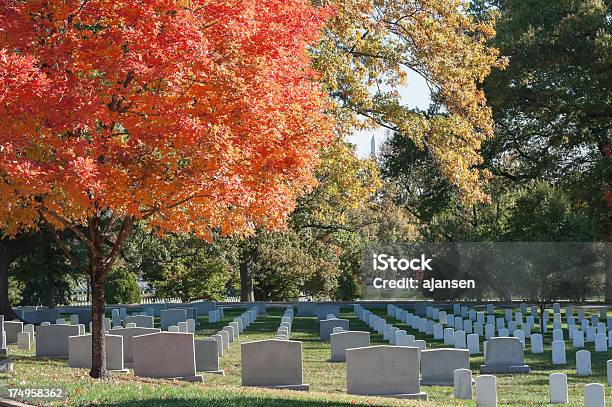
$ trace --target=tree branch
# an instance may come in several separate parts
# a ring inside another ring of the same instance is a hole
[[[135,217],[131,216],[124,219],[119,233],[112,248],[110,253],[104,263],[104,267],[102,271],[102,275],[101,278],[105,278],[107,274],[119,255],[124,244],[136,221]]]
[[[43,207],[40,207],[39,210],[50,216],[58,221],[73,232],[85,245],[87,245],[90,250],[94,250],[93,242],[84,235],[81,230],[80,230],[72,224],[62,217],[51,211]],[[52,230],[54,228],[50,225]]]
[[[84,274],[89,275],[88,269],[84,267],[78,259],[73,255],[64,242],[59,236],[57,232],[52,225],[48,224],[47,223],[47,227],[52,235],[53,239],[63,252],[66,256],[72,265]]]

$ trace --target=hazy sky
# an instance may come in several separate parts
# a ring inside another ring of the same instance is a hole
[[[426,110],[430,103],[429,90],[423,78],[417,74],[410,71],[408,74],[408,84],[400,90],[401,100],[402,104],[406,105],[411,108],[415,107]],[[385,133],[385,129],[381,128],[372,131],[356,132],[347,139],[357,146],[357,152],[360,157],[367,157],[370,153],[370,143],[373,134],[376,140],[377,151],[386,138]]]

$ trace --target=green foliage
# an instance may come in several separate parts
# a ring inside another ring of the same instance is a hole
[[[358,271],[360,270],[362,259],[362,254],[360,250],[354,250],[352,251],[347,251],[341,258],[340,268],[341,272],[338,277],[338,285],[334,294],[334,300],[343,301],[349,301],[357,298],[361,298],[364,292],[363,287],[363,282]]]
[[[608,240],[612,218],[605,196],[607,186],[612,178],[612,163],[608,156],[612,140],[608,132],[612,127],[612,74],[612,3],[601,0],[561,0],[552,2],[515,0],[498,0],[489,2],[496,9],[499,16],[496,26],[497,34],[491,43],[511,60],[507,70],[493,72],[485,81],[484,88],[496,122],[496,136],[485,148],[486,165],[494,173],[519,183],[535,179],[544,179],[566,190],[574,203],[590,207],[593,217],[597,219],[600,240]]]
[[[141,292],[137,282],[137,278],[135,274],[129,271],[126,267],[120,266],[111,269],[109,274],[105,283],[105,299],[108,304],[133,304],[142,302]]]
[[[71,291],[78,273],[72,267],[59,248],[52,244],[46,244],[38,245],[30,254],[21,257],[10,265],[11,277],[10,281],[11,293],[11,304],[28,305],[36,305],[53,306],[70,304]]]
[[[325,238],[316,235],[309,229],[299,230],[288,229],[279,231],[269,231],[261,230],[254,236],[242,242],[243,248],[248,255],[250,272],[254,279],[254,290],[255,298],[259,300],[297,300],[301,293],[319,298],[327,298],[336,286],[339,262],[338,255],[343,249],[337,242],[333,233]]]
[[[359,271],[359,263],[347,260],[359,252],[361,231],[371,220],[359,216],[372,202],[380,185],[379,173],[375,162],[370,159],[360,159],[355,152],[355,147],[338,137],[322,154],[320,163],[315,172],[318,182],[314,189],[300,198],[285,230],[273,231],[259,230],[257,234],[241,242],[242,254],[254,279],[254,293],[257,300],[296,300],[301,294],[320,299],[335,298],[338,294],[338,286],[352,280],[351,276]],[[340,295],[344,298],[358,294],[357,290],[351,289]]]
[[[231,274],[227,264],[221,260],[211,259],[203,256],[198,258],[192,257],[189,262],[181,261],[174,262],[164,265],[163,270],[164,279],[153,281],[155,288],[157,297],[166,298],[179,298],[184,302],[190,302],[196,300],[205,300],[220,301],[224,300]]]
[[[567,193],[544,182],[537,182],[533,188],[524,188],[520,190],[514,200],[514,204],[508,211],[505,221],[505,226],[501,239],[509,241],[523,241],[542,242],[546,241],[561,242],[586,242],[596,240],[596,225],[594,221],[586,210],[574,207]]]
[[[124,256],[126,263],[132,272],[139,275],[153,287],[157,298],[179,298],[184,301],[202,300],[223,300],[227,294],[235,290],[236,274],[231,271],[237,270],[236,260],[237,254],[233,241],[218,237],[211,242],[204,241],[192,235],[184,234],[176,234],[161,238],[142,227],[137,227],[133,232],[124,252]]]
[[[478,166],[481,160],[479,153],[482,142],[493,134],[492,116],[479,85],[490,72],[492,67],[503,67],[506,61],[486,41],[494,35],[493,23],[476,19],[464,11],[470,2],[466,1],[431,0],[418,2],[357,0],[349,1],[330,0],[337,11],[324,28],[322,40],[313,50],[314,66],[322,72],[323,81],[333,99],[339,132],[346,132],[352,129],[382,126],[402,133],[432,158],[440,173],[462,192],[461,197],[467,202],[478,202],[485,199],[480,183],[488,174]],[[400,96],[399,88],[411,85],[412,75],[425,79],[438,108],[428,113],[415,109]]]

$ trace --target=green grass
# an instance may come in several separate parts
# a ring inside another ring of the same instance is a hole
[[[225,352],[220,362],[226,376],[205,375],[205,383],[197,384],[166,380],[157,380],[134,377],[131,373],[115,376],[111,382],[100,382],[90,379],[87,370],[68,368],[66,360],[36,359],[31,352],[18,351],[12,344],[9,351],[15,358],[14,373],[0,375],[0,384],[10,387],[61,387],[67,390],[69,395],[68,400],[54,403],[60,405],[101,405],[150,406],[161,405],[244,406],[304,406],[393,405],[448,406],[475,406],[473,401],[457,401],[452,398],[452,387],[427,386],[422,388],[429,396],[429,402],[409,401],[378,397],[359,397],[346,394],[346,372],[344,363],[332,363],[327,361],[330,355],[329,343],[320,342],[318,324],[314,318],[295,317],[292,329],[292,339],[303,342],[304,382],[310,384],[310,393],[266,389],[246,388],[240,386],[240,344],[235,342]],[[548,404],[548,374],[555,372],[567,372],[570,389],[570,406],[582,406],[584,384],[594,382],[606,384],[605,362],[612,357],[611,353],[595,353],[592,344],[588,344],[586,349],[591,350],[593,377],[583,378],[575,376],[575,357],[572,348],[567,349],[567,365],[562,369],[552,368],[550,346],[551,332],[545,336],[545,353],[532,356],[528,344],[525,352],[526,362],[532,369],[532,373],[525,375],[498,375],[498,399],[500,405],[515,406],[539,406]],[[267,315],[259,317],[240,337],[239,342],[271,338],[279,325],[282,313],[281,309],[269,308]],[[215,333],[244,310],[226,310],[224,320],[210,325],[205,317],[199,317],[200,325],[195,337],[204,337]],[[357,319],[351,308],[344,308],[341,317],[349,319],[351,330],[368,330],[366,325]],[[428,338],[391,317],[386,317],[384,309],[371,309],[401,329],[405,329],[419,339]],[[483,361],[482,356],[471,358],[471,366],[475,375]],[[382,336],[372,332],[372,344],[383,344]],[[442,342],[436,342],[429,339],[428,348],[444,347]],[[606,397],[612,401],[612,389],[606,386]]]

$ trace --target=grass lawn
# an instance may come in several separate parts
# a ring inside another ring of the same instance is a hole
[[[13,373],[0,375],[0,384],[6,387],[61,387],[69,393],[67,400],[55,401],[54,405],[109,405],[152,406],[156,405],[249,406],[310,406],[327,405],[332,406],[367,405],[474,406],[474,401],[459,402],[452,398],[452,387],[422,387],[429,396],[429,402],[420,402],[378,397],[362,397],[347,395],[345,364],[327,362],[330,355],[329,344],[318,340],[318,325],[315,318],[295,317],[292,329],[292,339],[303,341],[304,382],[310,384],[311,392],[278,391],[265,389],[247,388],[240,387],[240,345],[234,341],[219,362],[226,376],[205,375],[205,383],[196,384],[165,380],[146,379],[135,377],[131,373],[115,375],[111,382],[99,382],[89,378],[88,370],[68,368],[66,360],[34,358],[34,352],[18,351],[14,345],[9,345],[9,351],[15,360]],[[575,376],[575,358],[573,350],[567,349],[567,364],[563,369],[551,368],[550,333],[545,338],[545,354],[532,355],[527,344],[526,361],[532,369],[532,373],[525,375],[498,375],[498,399],[500,405],[517,406],[539,406],[548,404],[548,374],[555,372],[567,372],[570,389],[570,406],[582,406],[584,384],[594,382],[606,384],[605,362],[612,357],[612,352],[594,353],[593,344],[588,344],[586,349],[591,350],[593,375],[585,379]],[[240,337],[239,342],[271,338],[279,325],[282,309],[269,308],[267,315],[259,317]],[[195,337],[204,337],[216,332],[244,310],[226,310],[224,320],[210,325],[205,317],[199,318],[200,326]],[[351,330],[367,330],[367,326],[357,319],[350,308],[342,309],[342,317],[349,319]],[[425,338],[389,316],[388,321],[420,338]],[[483,357],[471,357],[472,369],[476,376]],[[372,333],[372,344],[383,344],[382,336]],[[443,347],[442,343],[428,340],[428,348]],[[607,400],[612,402],[612,388],[606,387]],[[385,310],[372,310],[384,317]],[[40,405],[53,404],[47,401],[39,401]]]

